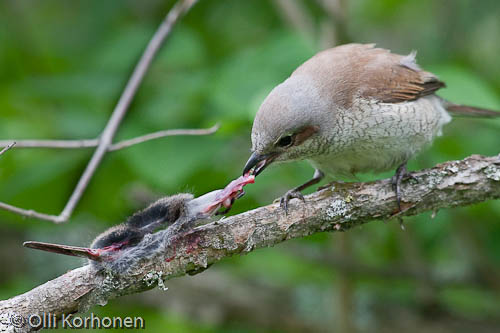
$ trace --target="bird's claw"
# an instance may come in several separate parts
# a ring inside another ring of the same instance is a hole
[[[396,196],[396,200],[399,212],[400,210],[401,212],[401,189],[400,189],[402,178],[400,177],[396,174],[391,179],[392,190],[395,192]]]
[[[395,175],[391,178],[391,182],[392,188],[396,195],[397,206],[398,206],[399,211],[401,211],[401,186],[402,180],[406,178],[415,179],[415,177],[408,172],[406,166],[406,162],[405,162],[397,168]]]
[[[285,210],[285,213],[288,214],[288,204],[291,199],[296,198],[301,200],[305,203],[305,199],[301,192],[294,189],[287,191],[280,199],[280,207]]]

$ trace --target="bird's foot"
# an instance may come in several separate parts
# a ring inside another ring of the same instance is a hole
[[[305,203],[305,199],[301,192],[296,189],[294,189],[287,191],[280,199],[279,197],[280,207],[285,210],[285,214],[288,214],[288,204],[291,199],[296,198],[301,200]]]
[[[302,195],[301,191],[309,187],[318,183],[324,176],[323,172],[316,168],[312,179],[301,185],[295,188],[290,190],[283,196],[279,199],[281,208],[285,210],[285,214],[288,215],[288,204],[291,199],[296,198],[301,200],[305,202],[304,196]]]
[[[396,195],[396,199],[399,211],[401,211],[401,184],[403,179],[408,178],[414,178],[408,171],[406,162],[405,162],[398,167],[395,174],[391,179],[391,182],[392,188]]]

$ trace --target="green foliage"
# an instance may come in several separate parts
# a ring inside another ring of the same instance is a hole
[[[0,251],[28,260],[31,264],[1,275],[1,298],[13,296],[82,263],[77,260],[62,261],[50,254],[35,254],[20,247],[23,240],[33,239],[83,245],[96,233],[121,220],[145,203],[136,198],[190,191],[197,195],[222,187],[239,175],[249,154],[252,119],[266,94],[316,51],[329,15],[316,1],[305,1],[305,13],[315,27],[315,39],[310,41],[282,12],[276,1],[203,0],[177,25],[153,64],[117,134],[116,141],[168,128],[208,127],[219,121],[221,130],[209,137],[168,137],[107,154],[70,222],[63,226],[23,218],[0,211],[0,233],[14,233],[14,243],[1,241]],[[369,269],[412,271],[417,276],[423,268],[441,279],[473,280],[465,286],[430,284],[432,299],[442,312],[461,318],[486,322],[500,316],[497,285],[490,280],[500,277],[500,202],[491,202],[471,207],[440,211],[433,220],[428,213],[406,220],[406,236],[395,223],[374,222],[347,233],[348,250],[341,249],[339,234],[322,234],[291,242],[294,251],[289,252],[287,246],[259,250],[246,256],[225,259],[219,266],[239,284],[254,281],[287,290],[296,312],[288,315],[306,323],[308,316],[327,328],[341,320],[337,297],[345,287],[343,276],[353,281],[353,321],[357,327],[375,327],[381,318],[375,308],[407,309],[414,317],[425,318],[420,291],[422,279],[405,277],[385,279]],[[134,65],[172,1],[60,1],[21,2],[12,0],[0,2],[0,29],[9,33],[0,34],[0,138],[4,139],[96,138],[103,129]],[[419,64],[438,75],[448,84],[439,94],[456,102],[500,110],[500,78],[498,33],[500,8],[498,1],[438,1],[348,0],[346,29],[347,39],[360,42],[373,42],[401,53],[419,50]],[[61,210],[91,155],[91,149],[70,151],[38,149],[14,149],[0,158],[0,201],[55,214]],[[474,120],[462,118],[445,127],[444,136],[410,165],[412,169],[427,167],[451,159],[460,159],[472,154],[498,155],[500,144],[500,120]],[[94,313],[104,315],[143,315],[150,331],[168,330],[178,332],[260,331],[276,329],[251,320],[236,324],[230,315],[208,321],[186,315],[178,317],[174,311],[116,301]],[[232,215],[268,203],[313,174],[306,162],[269,168],[235,205]],[[324,253],[346,258],[368,269],[354,274],[322,259]],[[319,259],[312,261],[298,254],[312,252]],[[375,179],[392,175],[361,175],[359,179]],[[196,296],[191,295],[188,304],[196,307]],[[9,258],[0,255],[2,266]]]

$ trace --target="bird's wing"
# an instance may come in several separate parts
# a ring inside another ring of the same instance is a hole
[[[33,241],[28,241],[23,243],[23,246],[30,248],[51,252],[61,254],[85,258],[96,261],[101,261],[102,259],[99,249],[93,249],[82,247],[71,246],[58,244],[48,243]]]
[[[433,74],[422,70],[415,61],[416,53],[413,52],[406,56],[395,54],[386,49],[376,48],[374,44],[347,44],[320,52],[296,69],[292,75],[299,75],[312,76],[320,91],[322,96],[330,97],[338,105],[348,109],[358,97],[389,103],[397,103],[415,100],[421,97],[432,94],[437,90],[446,85]]]
[[[390,103],[397,103],[414,100],[432,94],[446,85],[433,74],[422,70],[416,63],[416,52],[413,52],[406,56],[402,56],[397,54],[392,53],[388,50],[372,47],[366,49],[365,65],[361,71],[365,73],[359,78],[361,87],[360,94],[363,97],[377,100],[381,102]]]

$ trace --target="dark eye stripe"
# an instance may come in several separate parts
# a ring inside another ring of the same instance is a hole
[[[298,146],[300,145],[309,138],[313,135],[319,131],[318,127],[314,126],[308,126],[304,128],[298,133],[297,133],[294,139],[294,145]]]

